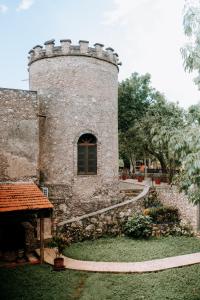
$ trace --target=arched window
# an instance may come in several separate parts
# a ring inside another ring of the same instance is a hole
[[[81,175],[93,175],[97,174],[97,141],[95,136],[91,134],[87,133],[89,134],[84,134],[79,138],[78,143],[78,165],[77,163],[78,169],[78,174]]]

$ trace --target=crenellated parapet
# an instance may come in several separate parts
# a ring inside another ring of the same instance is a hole
[[[37,45],[30,50],[28,60],[29,58],[29,65],[30,65],[35,61],[46,58],[49,58],[61,56],[80,56],[91,57],[103,60],[113,64],[117,66],[122,64],[119,61],[118,54],[114,52],[114,49],[110,48],[111,47],[104,49],[104,44],[96,43],[95,42],[94,47],[90,47],[88,41],[82,40],[79,41],[79,45],[72,45],[70,39],[64,39],[60,40],[60,45],[58,46],[55,45],[55,40],[54,39],[47,41],[44,43],[44,47],[40,45]]]

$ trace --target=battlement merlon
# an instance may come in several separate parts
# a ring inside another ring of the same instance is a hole
[[[89,42],[84,40],[80,40],[78,45],[74,45],[70,44],[72,43],[70,39],[64,39],[60,40],[60,44],[59,46],[55,46],[55,41],[54,39],[47,41],[44,44],[45,48],[42,47],[44,46],[38,45],[32,48],[29,52],[29,62],[28,64],[30,65],[35,61],[46,58],[49,58],[61,56],[82,56],[91,57],[103,60],[113,64],[118,68],[118,66],[122,64],[119,61],[118,54],[113,51],[115,50],[109,47],[104,50],[104,45],[99,43],[95,43],[93,47],[89,47]]]

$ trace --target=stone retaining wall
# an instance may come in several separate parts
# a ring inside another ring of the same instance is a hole
[[[143,212],[143,200],[147,195],[149,190],[149,186],[145,186],[143,191],[137,197],[109,207],[80,217],[77,217],[67,221],[61,222],[58,225],[59,230],[68,238],[72,241],[80,241],[86,239],[95,239],[100,237],[104,235],[116,235],[121,234],[123,225],[125,224],[129,217],[133,215],[136,212]]]
[[[190,203],[186,195],[182,193],[179,193],[177,187],[168,185],[164,186],[156,187],[159,197],[162,203],[169,206],[174,206],[178,208],[181,215],[181,219],[186,222],[191,224],[194,230],[197,231],[199,228],[199,206]]]
[[[54,206],[54,215],[58,223],[62,222],[62,221],[71,219],[72,217],[76,217],[91,213],[99,210],[113,205],[121,202],[125,200],[125,196],[124,193],[120,193],[118,186],[112,185],[104,185],[100,188],[95,190],[97,191],[91,195],[80,197],[74,197],[73,190],[70,185],[62,184],[57,184],[51,185],[47,184],[44,186],[48,187],[49,195],[49,199]],[[84,187],[83,189],[83,195],[84,193]]]

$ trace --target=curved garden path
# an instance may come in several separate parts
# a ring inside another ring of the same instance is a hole
[[[65,268],[70,269],[82,271],[100,272],[123,273],[139,273],[152,272],[164,270],[168,269],[173,268],[181,267],[190,265],[200,263],[200,252],[196,253],[177,256],[160,259],[156,259],[147,261],[139,262],[107,262],[85,261],[77,260],[63,256],[65,263]],[[52,265],[55,257],[55,250],[53,249],[45,248],[44,254],[44,258],[45,262]],[[40,253],[38,249],[37,251],[38,255]]]

